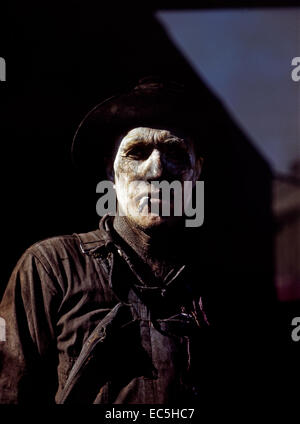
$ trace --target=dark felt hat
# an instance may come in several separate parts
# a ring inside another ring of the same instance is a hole
[[[72,146],[72,153],[73,161],[78,168],[88,170],[94,174],[103,172],[108,161],[114,157],[117,141],[131,129],[137,127],[148,127],[174,130],[181,135],[188,135],[194,138],[199,149],[204,150],[204,127],[207,127],[209,118],[205,116],[205,110],[202,103],[192,90],[180,83],[163,79],[159,77],[148,77],[142,79],[135,85],[120,93],[109,98],[97,105],[84,117],[75,134]],[[199,127],[201,123],[201,141],[199,135]]]

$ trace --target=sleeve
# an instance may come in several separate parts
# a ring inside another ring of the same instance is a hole
[[[5,404],[43,403],[45,404],[54,403],[54,398],[57,387],[57,354],[55,332],[55,325],[60,296],[54,277],[43,261],[34,254],[34,250],[28,249],[20,259],[11,276],[0,305],[0,314],[2,326],[2,341],[0,341],[0,403]]]

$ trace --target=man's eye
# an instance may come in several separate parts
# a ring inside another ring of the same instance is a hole
[[[179,161],[183,163],[185,163],[189,161],[189,158],[185,150],[174,148],[167,151],[167,155],[171,160],[175,161]]]
[[[168,152],[168,156],[169,156],[173,158],[182,158],[184,154],[185,153],[176,149],[173,149]]]
[[[132,149],[127,152],[126,151],[126,156],[129,157],[139,160],[141,160],[145,159],[149,156],[150,152],[150,149],[132,148]]]

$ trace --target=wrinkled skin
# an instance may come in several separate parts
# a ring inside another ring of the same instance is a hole
[[[171,226],[181,218],[177,216],[164,216],[160,213],[152,212],[150,205],[154,202],[162,203],[158,196],[158,191],[149,193],[149,187],[145,183],[157,182],[165,180],[169,182],[178,181],[182,184],[185,181],[192,181],[194,185],[201,173],[203,159],[196,155],[193,141],[189,137],[181,138],[173,132],[168,130],[143,127],[138,127],[129,131],[121,141],[114,162],[115,189],[117,195],[119,210],[137,225],[145,229],[156,227],[164,223]],[[170,208],[172,212],[172,197]],[[182,191],[184,197],[184,190]]]

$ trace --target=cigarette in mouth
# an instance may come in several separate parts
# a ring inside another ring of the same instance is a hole
[[[146,204],[148,205],[149,201],[149,197],[147,196],[146,196],[142,198],[139,203],[138,210],[140,212],[141,212]]]

